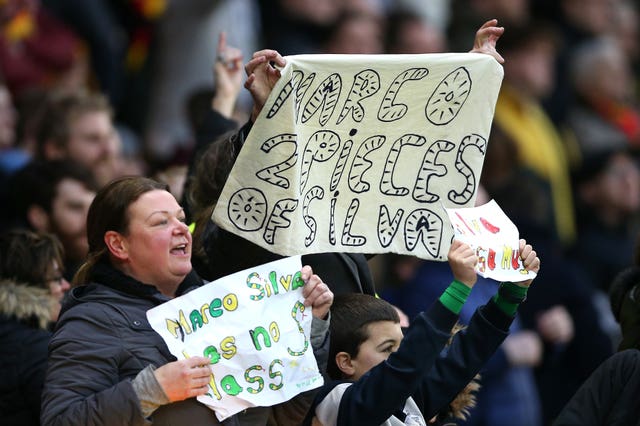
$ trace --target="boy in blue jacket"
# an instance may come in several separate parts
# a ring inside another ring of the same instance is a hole
[[[325,384],[318,393],[307,418],[306,424],[329,426],[338,425],[385,425],[423,425],[443,410],[474,377],[506,337],[518,306],[524,300],[532,279],[516,283],[502,283],[496,295],[476,311],[466,329],[456,335],[445,355],[440,355],[448,341],[461,309],[477,279],[474,267],[478,260],[474,250],[455,239],[448,253],[448,260],[455,279],[431,308],[416,317],[404,338],[400,327],[398,315],[392,306],[385,301],[363,294],[349,294],[336,298],[331,309],[331,343],[327,372],[335,381]],[[541,263],[531,246],[520,240],[520,255],[526,269],[537,273]]]

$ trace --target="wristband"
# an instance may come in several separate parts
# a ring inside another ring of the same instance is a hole
[[[459,315],[459,314],[471,291],[471,289],[463,283],[456,280],[454,280],[444,292],[439,299],[442,304],[454,314]]]
[[[504,313],[510,316],[514,316],[519,304],[525,301],[528,288],[518,286],[510,282],[505,282],[500,284],[497,294],[493,297],[496,304]]]
[[[509,303],[516,304],[520,304],[527,300],[526,291],[522,294],[516,294],[519,293],[514,291],[503,284],[501,284],[498,291],[499,296],[505,301]]]

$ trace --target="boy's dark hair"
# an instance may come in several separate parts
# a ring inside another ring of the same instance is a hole
[[[343,378],[342,373],[335,363],[335,355],[340,352],[347,352],[352,358],[357,357],[360,345],[370,337],[366,326],[374,322],[389,321],[399,324],[400,320],[398,313],[392,305],[381,299],[366,294],[354,293],[336,295],[331,309],[329,361],[327,367],[327,372],[330,377],[335,380]]]

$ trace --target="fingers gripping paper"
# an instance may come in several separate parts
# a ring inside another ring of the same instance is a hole
[[[444,260],[453,234],[445,208],[473,206],[503,69],[494,59],[485,54],[462,54],[388,55],[305,55],[288,57],[286,66],[251,131],[228,179],[212,218],[223,228],[274,252],[285,255],[340,251],[373,253],[390,252],[411,254],[422,258]]]

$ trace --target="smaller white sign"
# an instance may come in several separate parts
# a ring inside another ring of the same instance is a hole
[[[493,199],[485,205],[471,208],[446,209],[448,215],[454,230],[454,238],[470,245],[476,252],[479,259],[475,269],[479,275],[499,281],[508,281],[517,282],[534,278],[536,274],[524,268],[519,251],[519,230]]]
[[[288,400],[300,393],[323,385],[310,342],[311,308],[303,305],[300,255],[245,270],[217,280],[189,293],[149,310],[146,315],[153,329],[161,335],[173,355],[180,359],[196,356],[210,357],[212,367],[208,393],[197,399],[214,410],[218,419],[222,421],[236,413],[253,406],[271,406]]]

